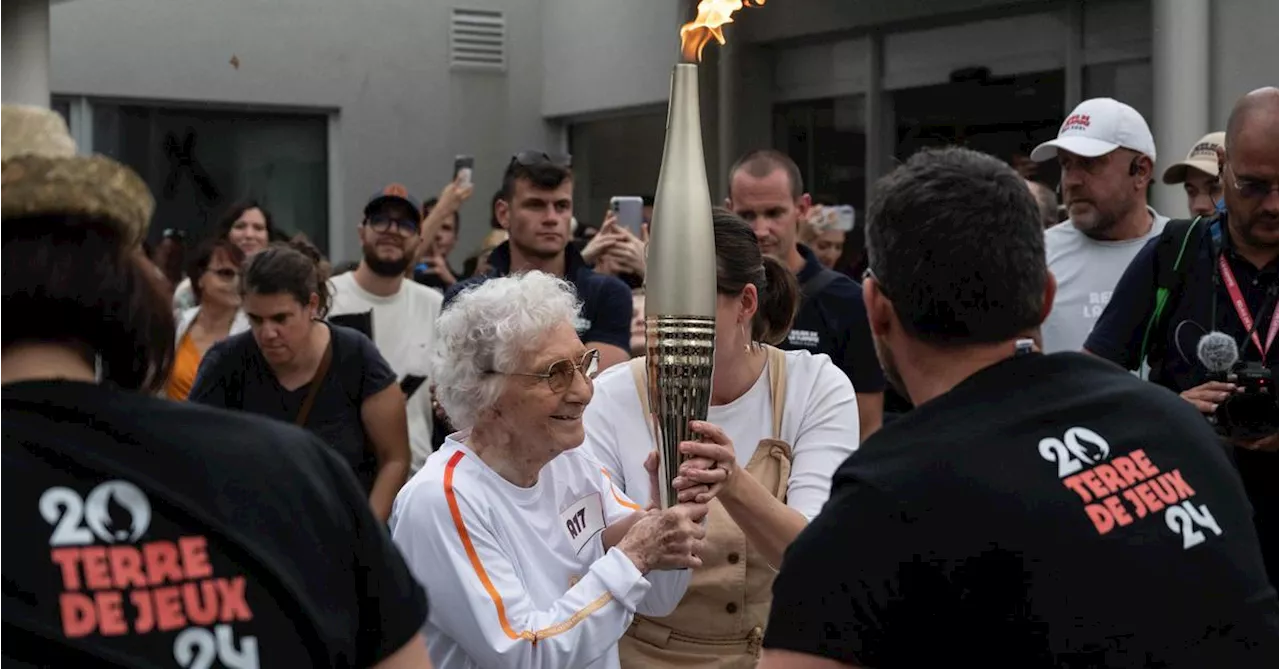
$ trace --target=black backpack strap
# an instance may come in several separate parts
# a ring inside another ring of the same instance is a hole
[[[1168,221],[1157,243],[1156,251],[1157,265],[1155,301],[1143,335],[1139,363],[1146,361],[1149,367],[1154,369],[1165,353],[1168,329],[1174,312],[1182,294],[1188,267],[1191,263],[1186,255],[1191,239],[1201,224],[1209,225],[1211,221],[1198,217],[1194,220],[1179,219]]]
[[[800,287],[802,299],[806,301],[810,300],[818,295],[837,279],[844,275],[827,268],[822,268],[819,272],[804,282]]]

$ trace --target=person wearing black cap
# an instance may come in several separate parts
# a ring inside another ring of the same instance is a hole
[[[328,318],[333,322],[354,327],[369,336],[397,376],[407,401],[406,410],[412,458],[410,471],[415,471],[433,450],[433,428],[431,394],[425,383],[435,347],[435,323],[442,308],[443,296],[439,291],[405,278],[406,272],[424,239],[421,235],[420,203],[400,184],[392,184],[371,195],[358,230],[363,252],[362,260],[355,270],[332,278],[333,302]]]

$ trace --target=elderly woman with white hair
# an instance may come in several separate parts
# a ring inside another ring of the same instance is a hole
[[[392,536],[415,574],[439,604],[431,611],[426,629],[431,658],[439,669],[521,667],[618,667],[617,645],[636,613],[662,616],[671,612],[683,596],[704,535],[702,520],[722,476],[703,458],[684,462],[674,482],[682,503],[660,512],[651,499],[644,510],[613,485],[605,468],[576,449],[584,440],[583,413],[592,396],[598,352],[586,349],[573,328],[579,305],[571,285],[539,271],[489,281],[461,294],[439,319],[435,374],[438,397],[459,432],[453,434],[397,496],[391,521]],[[656,479],[656,455],[651,454],[648,469]]]

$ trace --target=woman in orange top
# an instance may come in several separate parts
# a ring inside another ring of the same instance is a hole
[[[175,343],[175,360],[166,385],[166,395],[171,399],[185,401],[195,380],[203,356],[212,345],[232,335],[249,329],[248,319],[240,308],[241,300],[239,289],[240,272],[245,256],[241,248],[222,237],[208,242],[199,248],[187,272],[198,305],[183,312],[178,320]]]

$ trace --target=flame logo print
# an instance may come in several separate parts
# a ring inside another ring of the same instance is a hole
[[[85,503],[85,522],[97,537],[108,543],[135,542],[148,529],[151,517],[149,503],[144,493],[134,485],[125,481],[117,480],[104,483],[95,488],[88,496]]]

